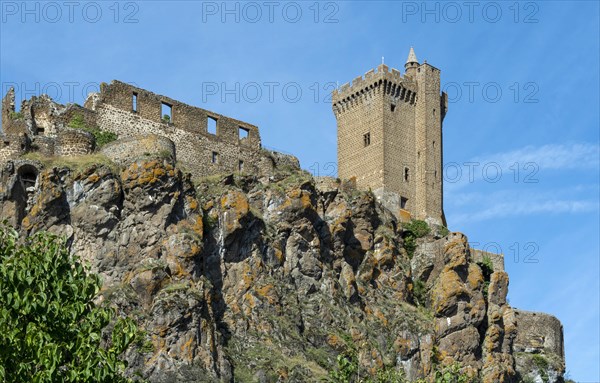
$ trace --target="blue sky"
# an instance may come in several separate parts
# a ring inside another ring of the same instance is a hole
[[[599,187],[599,2],[429,2],[413,1],[199,2],[192,1],[96,2],[26,2],[1,0],[0,79],[3,94],[12,83],[21,99],[44,91],[64,102],[83,103],[86,92],[98,89],[99,82],[117,79],[260,126],[263,144],[298,156],[304,168],[320,175],[335,174],[336,148],[336,127],[328,96],[330,90],[377,66],[384,56],[385,64],[402,70],[411,45],[419,58],[441,69],[443,86],[451,100],[444,124],[445,210],[450,229],[466,233],[475,247],[502,250],[510,277],[509,303],[518,308],[555,314],[564,324],[568,371],[573,379],[584,382],[600,382]]]

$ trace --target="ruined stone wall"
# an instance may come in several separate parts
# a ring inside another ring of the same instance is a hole
[[[165,140],[155,139],[150,152],[173,151],[172,147],[164,143],[168,141],[175,144],[178,158],[187,170],[200,177],[221,173],[239,172],[266,175],[271,174],[277,166],[289,166],[300,168],[296,157],[263,150],[257,126],[199,108],[190,106],[169,98],[115,80],[111,84],[102,84],[100,93],[90,94],[83,107],[76,104],[60,105],[45,95],[22,101],[22,113],[18,117],[14,112],[14,91],[10,91],[2,101],[2,122],[11,131],[27,135],[33,142],[32,149],[48,156],[79,155],[92,153],[95,143],[91,134],[73,129],[71,123],[75,117],[80,116],[84,127],[98,129],[114,133],[123,140],[106,150],[109,154],[124,161],[129,158],[145,156],[148,142],[134,144],[134,139],[126,140],[140,135],[152,135],[163,136]],[[13,157],[23,153],[5,144],[0,159]],[[163,105],[169,105],[171,118],[162,119]],[[215,120],[216,132],[210,132],[208,128],[208,120]]]
[[[55,151],[55,143],[56,139],[54,137],[42,136],[34,136],[32,143],[32,149],[38,152],[43,155],[48,156],[53,156]]]
[[[105,105],[109,105],[121,110],[138,116],[142,119],[165,125],[177,129],[204,136],[211,140],[230,143],[234,145],[243,145],[250,148],[259,149],[261,144],[259,132],[256,126],[200,108],[191,106],[161,95],[114,80],[111,84],[103,84],[98,102]],[[171,105],[171,117],[168,123],[164,122],[162,116],[162,104]],[[208,118],[216,119],[216,135],[208,132]],[[240,141],[240,127],[247,132],[247,137]],[[134,111],[133,98],[134,94],[137,100]],[[91,106],[86,103],[86,108]]]
[[[85,126],[91,128],[95,127],[96,116],[94,111],[83,107],[77,104],[68,104],[65,106],[57,103],[45,94],[38,97],[34,96],[29,100],[24,100],[22,103],[21,113],[28,127],[28,131],[31,136],[42,136],[55,138],[63,128],[68,128],[73,118],[77,116],[81,117]]]
[[[10,88],[5,96],[2,100],[1,118],[2,122],[2,133],[6,135],[16,135],[29,133],[26,121],[23,117],[23,112],[16,114],[15,101],[15,93],[14,88]]]
[[[500,271],[505,271],[504,259],[504,255],[490,252],[478,249],[470,248],[471,257],[474,263],[482,263],[485,258],[489,258],[493,264],[493,268],[495,272]]]
[[[516,369],[522,379],[528,379],[538,382],[563,382],[562,377],[565,371],[564,344],[563,326],[557,318],[549,314],[532,312],[520,310],[514,310],[515,314],[517,333],[513,345],[513,350],[515,358]]]
[[[65,109],[65,107],[55,102],[45,94],[38,97],[35,96],[28,100],[23,101],[21,109],[25,119],[28,120],[28,124],[32,135],[39,135],[51,137],[56,137],[60,128],[58,117]]]
[[[217,136],[210,138],[205,135],[191,132],[182,129],[178,129],[168,124],[156,122],[146,119],[139,115],[119,109],[107,104],[98,106],[97,111],[97,124],[103,130],[114,132],[121,138],[147,134],[152,134],[164,136],[175,143],[177,152],[177,158],[196,176],[206,176],[219,173],[236,172],[240,170],[240,161],[243,161],[242,171],[251,173],[257,172],[258,168],[254,160],[260,151],[243,144],[233,145]],[[213,153],[216,153],[216,161],[213,163]]]
[[[60,127],[64,127],[68,128],[72,121],[77,117],[81,117],[85,126],[88,128],[96,128],[97,126],[96,120],[97,120],[96,112],[76,104],[69,104],[64,110],[56,119],[55,124]]]
[[[84,155],[92,153],[95,147],[95,141],[94,137],[91,133],[76,129],[64,129],[59,132],[55,142],[54,154],[57,156],[67,156]]]
[[[14,118],[16,110],[15,105],[15,93],[14,88],[10,88],[5,96],[2,100],[1,112],[2,114],[1,118],[2,122],[2,130],[3,134],[9,135],[13,135],[27,132],[26,131],[26,127],[24,119],[20,119]]]
[[[28,141],[26,136],[22,135],[13,135],[7,134],[3,136],[0,136],[0,165],[6,163],[8,160],[16,158],[21,155],[27,150],[28,146]]]
[[[564,358],[564,347],[563,330],[562,325],[558,319],[550,314],[531,312],[520,310],[515,310],[518,329],[518,334],[514,342],[513,347],[516,352],[527,352],[531,353],[544,351],[553,353]]]
[[[6,95],[3,97],[1,105],[1,111],[2,115],[1,117],[4,133],[6,133],[7,126],[9,123],[9,115],[15,111],[15,93],[14,88],[11,87],[8,91]]]
[[[101,152],[114,162],[123,165],[141,158],[146,159],[158,157],[165,158],[169,158],[176,161],[176,151],[175,144],[166,137],[150,134],[124,138],[108,144],[101,148]]]
[[[102,84],[101,93],[88,99],[85,104],[86,108],[93,108],[96,115],[96,124],[100,129],[116,133],[120,138],[148,134],[161,135],[173,141],[177,149],[177,157],[196,177],[228,172],[240,172],[255,173],[259,171],[260,166],[267,166],[262,158],[260,136],[256,126],[199,108],[193,107],[163,96],[114,80],[111,84]],[[161,116],[162,104],[168,104],[171,108],[171,118],[166,122]],[[216,135],[208,132],[208,118],[216,119]]]

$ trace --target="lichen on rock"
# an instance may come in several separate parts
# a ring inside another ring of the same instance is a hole
[[[508,276],[503,270],[485,271],[473,258],[466,236],[456,232],[441,237],[434,231],[417,240],[412,259],[404,247],[404,226],[369,193],[348,189],[335,179],[314,179],[302,171],[281,172],[270,178],[231,174],[201,179],[195,184],[168,160],[133,160],[119,170],[98,164],[76,173],[66,168],[42,169],[30,205],[25,206],[18,226],[25,234],[48,229],[67,234],[71,251],[78,253],[104,281],[101,302],[135,318],[145,337],[126,355],[129,376],[140,375],[151,382],[302,382],[322,380],[333,367],[337,356],[351,347],[356,350],[359,369],[369,375],[383,369],[402,370],[409,380],[432,376],[437,366],[460,362],[465,372],[486,382],[515,382],[524,377],[548,377],[548,382],[559,381],[564,371],[561,322],[512,309],[507,302]],[[6,188],[2,193],[2,214],[9,214],[22,198]],[[7,180],[18,175],[9,171]]]

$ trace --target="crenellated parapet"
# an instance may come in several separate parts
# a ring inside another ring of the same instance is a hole
[[[383,95],[389,97],[391,102],[404,102],[414,105],[416,101],[416,83],[409,77],[401,75],[400,71],[394,68],[390,69],[387,65],[382,64],[375,68],[370,70],[362,76],[358,76],[350,83],[343,84],[339,89],[333,91],[332,98],[333,101],[332,106],[335,113],[343,112],[371,98],[375,95]]]

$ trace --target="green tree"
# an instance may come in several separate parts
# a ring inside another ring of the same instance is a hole
[[[107,342],[102,342],[102,330],[110,323],[114,313],[111,309],[96,306],[93,302],[99,291],[101,284],[97,275],[89,274],[78,257],[70,256],[63,240],[51,234],[39,233],[29,238],[20,240],[16,231],[0,223],[0,382],[129,382],[122,374],[127,363],[118,358],[134,339],[137,329],[132,319],[117,319],[111,337]]]

